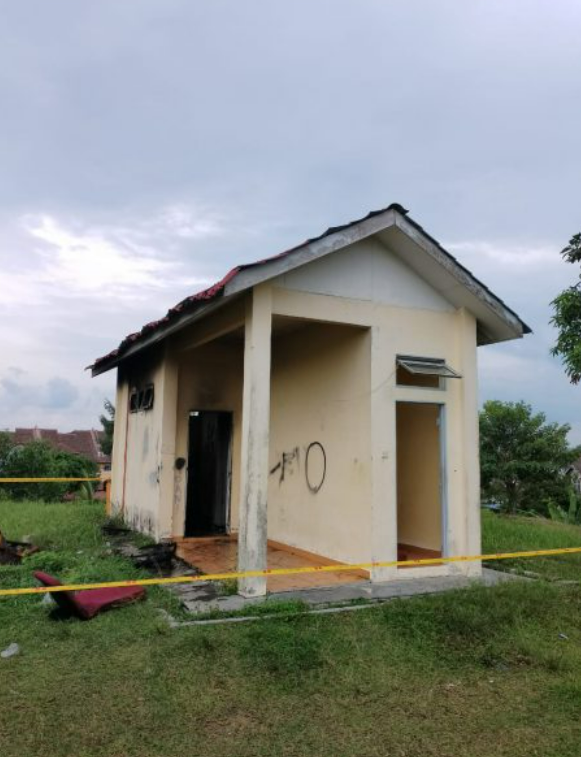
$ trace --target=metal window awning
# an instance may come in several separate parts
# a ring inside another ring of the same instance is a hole
[[[462,378],[462,376],[447,365],[443,359],[406,356],[398,356],[396,360],[398,366],[415,375],[436,376],[446,378]]]

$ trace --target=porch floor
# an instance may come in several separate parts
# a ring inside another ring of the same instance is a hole
[[[235,537],[222,536],[218,537],[201,537],[177,539],[177,556],[206,574],[233,572],[237,570],[237,541]],[[335,586],[369,580],[368,572],[361,570],[346,571],[338,570],[329,572],[274,576],[267,577],[267,589],[269,593]],[[333,560],[274,542],[269,541],[267,549],[267,565],[269,569],[277,569],[324,566],[334,564]],[[398,560],[439,557],[441,553],[412,546],[400,544],[398,548]]]
[[[177,539],[177,556],[206,574],[215,573],[232,572],[237,570],[237,540],[228,536],[182,539]],[[267,577],[267,592],[277,592],[333,586],[369,580],[364,571],[344,571],[339,570],[330,572],[274,576]],[[311,566],[320,566],[333,564],[333,560],[320,556],[311,554],[269,541],[267,552],[267,565],[269,569],[297,568]]]
[[[409,560],[416,560],[438,558],[442,556],[442,552],[419,547],[412,545],[402,543],[398,543],[398,561]],[[421,566],[399,566],[400,569],[404,569],[408,567],[423,567]]]

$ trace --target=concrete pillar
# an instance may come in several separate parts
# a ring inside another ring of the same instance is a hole
[[[477,344],[476,321],[473,315],[464,309],[458,311],[458,352],[460,361],[461,383],[461,433],[463,453],[463,479],[465,518],[464,550],[466,554],[481,554],[480,473],[479,446],[478,389],[477,362]],[[465,563],[467,572],[478,575],[481,570],[481,562]]]
[[[128,428],[128,421],[129,385],[121,367],[117,371],[117,386],[115,404],[115,421],[113,443],[111,459],[111,511],[113,515],[123,514],[124,500],[127,434]]]
[[[159,474],[158,472],[159,488],[159,496],[157,526],[157,538],[167,538],[177,531],[173,528],[173,512],[175,484],[175,468],[178,390],[178,363],[168,344],[165,353],[160,383],[154,402],[154,409],[161,424]]]
[[[370,397],[371,433],[371,560],[381,562],[397,560],[397,500],[396,475],[395,353],[388,330],[375,325],[371,329],[371,378]],[[398,568],[374,568],[371,572],[371,578],[373,582],[386,581],[395,576]]]
[[[272,305],[271,289],[269,285],[256,286],[249,295],[246,312],[241,454],[241,493],[239,513],[238,571],[264,570],[267,566],[267,505],[270,415],[271,337]],[[239,580],[239,591],[243,596],[252,597],[266,594],[266,577],[253,577]]]

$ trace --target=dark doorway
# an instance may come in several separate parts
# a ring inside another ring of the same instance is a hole
[[[192,411],[189,418],[189,443],[187,497],[185,531],[186,537],[222,534],[227,532],[230,489],[230,468],[232,421],[231,412],[213,411]]]

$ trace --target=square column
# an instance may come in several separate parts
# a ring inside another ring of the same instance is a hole
[[[270,403],[272,298],[270,285],[258,285],[251,291],[246,310],[241,453],[241,495],[239,512],[238,571],[266,570],[267,565],[267,500],[269,469]],[[239,584],[239,594],[248,597],[266,595],[266,576],[240,579]]]
[[[378,325],[371,328],[370,372],[371,458],[371,562],[387,562],[397,560],[397,499],[396,476],[396,415],[395,392],[395,349],[387,328]],[[398,568],[374,568],[371,572],[371,581],[376,582],[385,581],[395,577]]]
[[[169,537],[174,532],[173,523],[173,515],[175,484],[175,457],[177,422],[178,384],[178,364],[169,346],[166,346],[161,380],[156,390],[158,394],[155,398],[155,402],[159,404],[159,408],[161,423],[160,448],[160,458],[158,474],[159,488],[159,503],[157,533],[157,539]]]
[[[463,548],[466,555],[481,554],[480,470],[479,449],[478,379],[477,366],[477,335],[476,318],[463,307],[458,312],[458,339],[461,380],[461,402],[460,407],[462,428],[461,433],[463,456],[463,498],[465,531]],[[481,561],[465,563],[465,573],[476,575],[481,574]]]
[[[129,382],[121,365],[117,370],[117,386],[115,402],[115,421],[111,462],[111,503],[113,515],[124,515],[125,501],[126,455],[127,445],[129,402]]]

